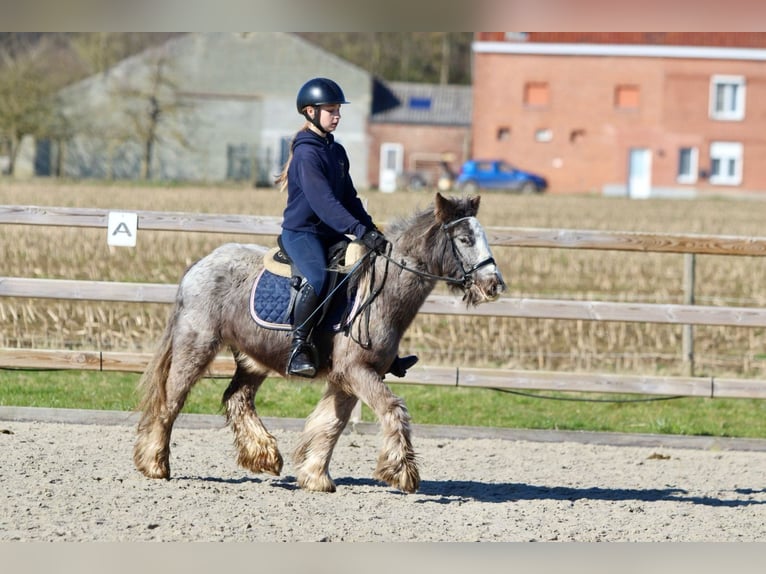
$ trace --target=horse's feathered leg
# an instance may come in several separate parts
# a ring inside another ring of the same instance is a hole
[[[383,442],[379,455],[374,477],[404,492],[413,493],[420,487],[420,477],[416,457],[411,441],[411,418],[403,399],[394,395],[378,374],[374,370],[357,367],[353,373],[349,373],[348,381],[359,398],[373,410],[381,425]]]
[[[173,425],[184,404],[190,390],[216,356],[220,343],[211,333],[192,321],[186,321],[182,310],[177,305],[159,348],[142,379],[141,385],[146,392],[142,403],[143,414],[138,425],[138,434],[134,449],[134,465],[148,478],[170,478],[170,438]]]
[[[255,396],[267,373],[261,371],[245,354],[235,351],[236,371],[223,397],[227,421],[234,434],[234,441],[238,454],[237,461],[240,466],[255,473],[263,472],[278,476],[282,470],[283,462],[275,437],[268,432],[257,413],[255,406]]]
[[[314,410],[306,420],[304,429],[294,454],[294,461],[298,483],[303,488],[314,491],[335,492],[336,486],[329,473],[330,460],[337,440],[348,422],[357,398],[344,392],[332,381],[332,374],[323,396]]]

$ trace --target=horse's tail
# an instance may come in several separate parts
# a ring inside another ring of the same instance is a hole
[[[139,424],[139,430],[156,418],[166,405],[166,383],[172,363],[172,355],[173,335],[181,308],[180,304],[176,301],[158,347],[138,383],[138,389],[141,399],[138,409],[142,414]]]

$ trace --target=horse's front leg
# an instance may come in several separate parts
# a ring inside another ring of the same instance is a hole
[[[331,376],[323,396],[313,411],[306,420],[303,432],[294,453],[293,461],[296,466],[296,473],[299,486],[308,490],[324,492],[335,492],[336,486],[329,473],[330,460],[335,446],[350,417],[357,399],[341,390],[339,385],[335,384]]]
[[[374,370],[357,365],[348,374],[348,383],[352,392],[373,410],[381,425],[383,442],[379,455],[374,477],[404,492],[411,493],[419,489],[420,477],[415,453],[411,442],[410,415],[403,399],[395,395]]]

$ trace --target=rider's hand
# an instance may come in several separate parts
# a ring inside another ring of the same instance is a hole
[[[370,229],[361,238],[362,243],[371,250],[378,253],[383,253],[388,242],[381,232],[375,229]]]

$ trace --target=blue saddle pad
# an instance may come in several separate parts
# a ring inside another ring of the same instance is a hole
[[[280,330],[292,330],[290,306],[292,289],[289,278],[277,275],[264,268],[255,279],[250,298],[250,314],[257,324],[266,328]],[[342,322],[349,302],[344,289],[340,289],[330,303],[330,307],[319,326],[324,330],[340,331],[344,326]]]
[[[290,329],[289,307],[291,296],[291,287],[289,278],[276,275],[265,269],[257,276],[252,290],[250,310],[253,318],[259,325],[274,329]]]

